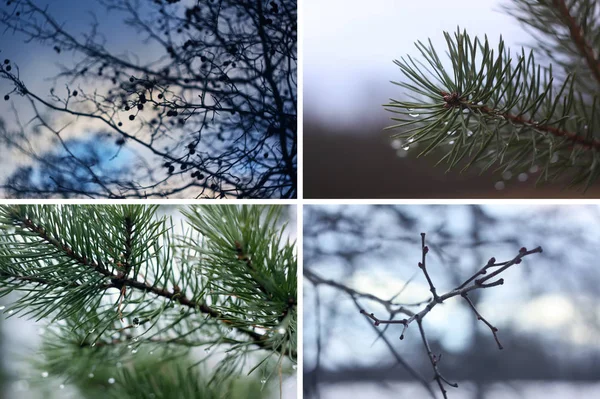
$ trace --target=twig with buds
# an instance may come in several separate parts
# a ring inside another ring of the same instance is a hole
[[[497,335],[498,330],[478,312],[474,304],[468,296],[470,291],[498,286],[504,284],[504,279],[500,278],[490,282],[513,265],[520,264],[523,257],[536,253],[542,253],[541,246],[531,250],[522,247],[514,258],[508,261],[496,263],[496,259],[492,257],[485,266],[456,288],[442,295],[438,295],[434,284],[427,270],[426,263],[426,256],[429,251],[428,247],[425,243],[425,233],[421,233],[422,240],[422,258],[418,265],[423,272],[433,297],[423,310],[413,313],[410,317],[399,320],[383,320],[378,318],[373,314],[360,309],[360,313],[373,321],[374,326],[394,324],[403,324],[403,329],[399,339],[404,339],[405,333],[411,323],[416,321],[425,348],[434,371],[434,377],[444,397],[447,398],[447,392],[443,384],[458,388],[458,383],[452,383],[441,374],[438,366],[442,358],[441,354],[437,357],[431,350],[422,322],[426,315],[438,304],[453,297],[460,296],[466,300],[476,317],[490,328],[499,349],[503,349]],[[497,268],[492,272],[488,274],[491,268]]]

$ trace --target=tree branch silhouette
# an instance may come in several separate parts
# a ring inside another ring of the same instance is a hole
[[[0,12],[0,24],[9,32],[33,42],[52,47],[58,55],[69,52],[77,55],[78,59],[73,66],[63,66],[54,83],[65,82],[65,91],[53,87],[49,96],[36,92],[28,86],[16,63],[8,59],[0,67],[0,78],[13,86],[7,97],[14,93],[29,100],[34,113],[33,122],[59,140],[69,162],[79,164],[78,175],[66,169],[46,169],[45,162],[56,163],[49,155],[16,145],[12,148],[27,156],[39,170],[40,179],[31,178],[32,170],[18,170],[2,185],[8,195],[21,197],[62,195],[115,198],[190,196],[200,198],[292,198],[296,196],[297,109],[296,100],[296,0],[256,1],[222,0],[218,1],[198,0],[193,5],[185,6],[171,1],[105,0],[101,2],[107,10],[126,16],[125,23],[140,34],[145,41],[131,50],[141,52],[142,61],[132,61],[130,55],[117,55],[110,50],[95,21],[81,40],[46,8],[41,8],[32,0],[17,0]],[[61,129],[76,120],[92,121],[102,135],[95,142],[113,148],[115,159],[124,151],[132,158],[120,168],[126,171],[118,177],[100,173],[100,163],[92,163],[74,149]],[[14,133],[7,125],[1,133],[0,141],[14,144]],[[33,133],[22,131],[22,137],[31,139]],[[53,117],[52,121],[43,116],[46,111]]]
[[[374,321],[374,327],[383,324],[403,324],[403,329],[399,339],[404,339],[405,333],[411,323],[416,321],[426,351],[434,372],[434,378],[444,398],[448,398],[444,384],[457,388],[459,384],[450,382],[447,378],[443,376],[438,367],[443,355],[434,355],[431,349],[422,323],[427,314],[437,305],[453,297],[460,296],[466,300],[476,317],[488,326],[492,332],[499,349],[503,349],[497,335],[498,329],[481,316],[468,296],[469,292],[480,289],[490,288],[504,284],[503,278],[489,282],[512,266],[519,264],[525,256],[543,252],[541,247],[529,250],[523,247],[513,259],[505,262],[497,263],[495,258],[491,258],[485,266],[458,287],[442,295],[438,295],[434,284],[426,269],[426,256],[429,251],[428,247],[425,243],[425,233],[421,233],[422,243],[422,258],[418,265],[422,271],[430,287],[433,297],[423,310],[413,313],[407,318],[399,320],[383,320],[376,317],[373,313],[369,313],[361,308],[359,312]],[[497,268],[492,272],[488,274],[490,268]]]

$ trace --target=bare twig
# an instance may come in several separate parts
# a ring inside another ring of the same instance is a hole
[[[461,296],[466,300],[476,317],[488,326],[492,332],[499,349],[503,349],[497,335],[498,329],[486,320],[477,310],[468,295],[470,291],[494,287],[504,284],[503,278],[490,282],[513,265],[521,263],[523,257],[536,253],[541,253],[543,248],[537,247],[530,251],[523,246],[514,258],[508,261],[497,263],[495,258],[491,258],[485,266],[456,288],[442,295],[438,295],[435,287],[426,267],[426,256],[429,250],[425,243],[425,233],[421,233],[422,258],[418,265],[423,272],[433,296],[432,300],[420,312],[414,313],[407,318],[395,321],[391,316],[389,320],[378,319],[373,313],[369,313],[360,308],[360,313],[372,320],[375,327],[384,324],[403,324],[403,329],[399,339],[404,339],[406,330],[413,321],[417,322],[420,334],[434,372],[434,377],[444,398],[447,398],[447,392],[443,384],[454,387],[458,387],[458,383],[451,383],[441,374],[438,366],[442,355],[437,356],[433,354],[429,344],[422,324],[425,317],[436,305],[456,296]],[[492,272],[488,274],[490,268],[497,268]]]

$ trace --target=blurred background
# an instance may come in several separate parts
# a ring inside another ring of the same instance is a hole
[[[416,324],[410,324],[403,341],[399,340],[402,325],[389,325],[383,336],[391,346],[377,336],[386,326],[376,327],[359,312],[357,305],[344,287],[387,300],[395,296],[394,304],[414,304],[429,300],[431,295],[426,279],[417,264],[421,259],[421,232],[425,232],[428,247],[427,270],[440,295],[460,285],[495,256],[497,262],[512,260],[521,248],[543,247],[543,253],[530,255],[503,273],[504,285],[472,291],[469,295],[480,314],[499,330],[498,337],[505,349],[499,351],[489,327],[477,319],[467,303],[460,298],[452,298],[437,306],[424,318],[423,325],[434,354],[443,356],[439,368],[446,378],[459,384],[458,388],[447,387],[451,399],[481,399],[600,398],[600,272],[597,268],[600,213],[600,207],[583,205],[538,205],[534,206],[458,205],[355,205],[337,206],[313,205],[304,208],[304,397],[326,399],[375,397],[379,398],[432,397],[408,368],[428,381],[433,381],[433,371]],[[358,305],[381,319],[388,319],[386,307],[365,296],[356,296]],[[431,382],[437,398],[442,397],[437,385]],[[415,312],[424,308],[422,304],[408,308]]]
[[[12,316],[13,312],[7,309],[18,297],[17,293],[0,298],[0,399],[79,399],[84,398],[91,399],[113,397],[106,382],[99,379],[100,370],[90,370],[90,383],[85,390],[81,390],[74,384],[70,384],[68,375],[54,375],[44,372],[42,345],[49,332],[47,320],[43,319],[38,321]],[[297,375],[282,375],[282,385],[279,387],[279,376],[272,377],[265,385],[258,381],[262,378],[257,371],[251,374],[239,376],[240,388],[235,398],[280,399],[297,399]],[[157,217],[167,216],[172,218],[176,233],[181,234],[190,227],[186,223],[187,219],[179,212],[185,207],[173,205],[160,205]],[[297,236],[297,206],[285,206],[280,222],[286,224],[284,236],[289,237],[290,241],[295,241]],[[199,376],[206,368],[208,376],[224,356],[220,351],[228,348],[224,346],[212,351],[213,355],[205,363],[196,366]],[[209,356],[204,348],[192,348],[190,358],[196,362]],[[115,370],[119,367],[128,367],[127,359],[115,359]],[[140,392],[140,398],[158,398],[150,388],[147,392]],[[257,354],[256,361],[263,360],[262,354]],[[258,386],[257,390],[253,385],[254,381]],[[147,356],[146,352],[138,356]],[[255,365],[247,365],[248,369]]]
[[[417,159],[418,148],[405,151],[401,142],[391,140],[392,131],[382,131],[385,127],[393,124],[382,105],[388,103],[390,98],[399,99],[404,95],[401,88],[390,83],[404,78],[393,61],[407,55],[420,56],[413,43],[430,39],[441,57],[446,47],[443,31],[455,32],[458,25],[472,36],[487,36],[495,47],[501,34],[509,48],[535,45],[535,40],[516,20],[503,11],[503,6],[512,4],[512,0],[464,0],[452,2],[437,0],[406,2],[383,0],[368,2],[357,0],[305,0],[304,13],[304,196],[310,198],[506,198],[599,197],[600,188],[593,188],[584,193],[575,189],[564,190],[561,183],[534,186],[539,174],[535,166],[527,173],[518,174],[489,172],[480,176],[476,169],[459,174],[458,169],[446,174],[446,165],[434,166],[441,157],[437,153]]]

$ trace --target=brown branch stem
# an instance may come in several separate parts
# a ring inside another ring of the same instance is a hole
[[[461,107],[468,109],[473,112],[477,112],[494,117],[502,117],[516,125],[532,127],[539,132],[552,135],[556,137],[563,138],[576,144],[581,145],[584,149],[595,150],[600,150],[600,140],[593,138],[588,138],[578,134],[575,132],[562,129],[547,124],[543,124],[527,118],[521,115],[515,115],[509,112],[504,112],[485,106],[481,106],[465,101],[461,101]]]
[[[596,81],[600,84],[600,61],[597,57],[593,49],[584,36],[583,29],[573,16],[571,14],[565,0],[553,0],[554,4],[561,16],[564,20],[570,32],[571,37],[577,48],[583,57]]]

